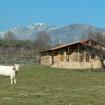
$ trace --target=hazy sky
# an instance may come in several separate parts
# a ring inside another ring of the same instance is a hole
[[[75,23],[80,23],[94,25],[98,27],[100,27],[105,28],[105,0],[0,0],[0,31],[6,30],[17,26],[21,26],[30,25],[34,23],[45,23],[51,25],[63,26]]]

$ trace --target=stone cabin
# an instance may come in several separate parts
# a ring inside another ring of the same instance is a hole
[[[41,55],[40,60],[41,65],[43,65],[59,68],[63,68],[80,69],[97,69],[102,67],[102,62],[100,60],[100,55],[104,54],[105,49],[105,45],[100,44],[95,41],[94,41],[90,39],[86,40],[84,40],[73,43],[63,45],[56,47],[40,52]]]

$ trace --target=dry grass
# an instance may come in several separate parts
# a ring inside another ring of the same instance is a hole
[[[80,71],[76,71],[64,69],[59,69],[44,67],[37,65],[29,65],[22,67],[18,74],[17,79],[17,84],[11,86],[10,83],[9,79],[4,77],[0,77],[0,105],[105,105],[105,74],[104,72]]]

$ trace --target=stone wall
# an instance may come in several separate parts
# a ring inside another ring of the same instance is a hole
[[[100,62],[98,57],[97,56],[96,54],[93,60],[91,57],[91,53],[89,53],[89,54],[85,51],[84,51],[80,53],[79,54],[76,50],[75,52],[73,52],[68,56],[66,52],[65,52],[62,54],[57,54],[53,56],[54,57],[48,55],[46,56],[41,56],[41,65],[49,66],[59,68],[64,68],[79,69],[97,69],[101,68],[101,62]],[[89,60],[86,59],[86,54],[88,54],[88,57]],[[63,59],[63,60],[61,59],[62,57]],[[53,62],[54,64],[51,63]]]
[[[96,61],[88,62],[71,62],[73,61],[66,62],[68,61],[62,62],[57,62],[50,67],[60,68],[64,68],[77,69],[97,69],[101,68],[101,64],[99,60],[94,60]]]
[[[75,61],[73,62],[81,61],[82,54],[75,52],[74,52],[70,55],[69,56],[69,61]]]

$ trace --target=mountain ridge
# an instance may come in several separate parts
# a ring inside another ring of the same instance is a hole
[[[51,40],[53,44],[60,43],[66,43],[73,42],[79,40],[83,37],[87,37],[90,31],[94,31],[95,32],[99,31],[103,33],[104,35],[105,33],[105,29],[103,28],[98,28],[94,26],[90,25],[77,23],[75,24],[70,24],[66,26],[62,27],[58,27],[54,25],[49,25],[42,23],[33,23],[35,24],[24,26],[24,27],[22,26],[13,28],[7,31],[1,32],[0,33],[0,37],[3,38],[5,33],[9,31],[13,32],[13,33],[19,41],[20,40],[31,40],[35,39],[37,32],[40,32],[41,31],[49,33],[51,36]]]

